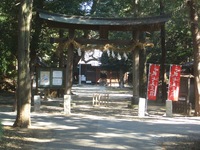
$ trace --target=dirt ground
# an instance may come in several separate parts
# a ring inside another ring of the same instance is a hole
[[[130,102],[130,97],[120,96],[121,93],[127,95],[131,94],[131,90],[126,88],[125,89],[113,88],[108,92],[112,94],[118,93],[120,95],[118,96],[113,96],[109,103],[109,107],[101,106],[92,106],[92,95],[88,95],[84,96],[85,95],[81,90],[78,94],[75,89],[72,98],[72,103],[74,104],[72,108],[72,113],[83,114],[88,114],[100,116],[108,116],[118,118],[128,119],[133,118],[138,114],[137,106],[131,109],[127,107]],[[30,144],[34,150],[34,144],[38,146],[36,143],[39,138],[44,137],[51,136],[52,132],[49,130],[42,130],[30,128],[31,129],[26,129],[14,128],[11,126],[3,126],[3,136],[0,140],[0,149],[5,150],[13,150],[24,149],[22,150],[30,149]],[[63,112],[63,103],[61,98],[50,98],[46,100],[42,100],[41,109],[41,113],[54,114],[59,114]],[[199,141],[181,141],[177,142],[172,143],[166,142],[161,143],[162,147],[167,150],[180,149],[196,149],[198,144],[200,143]],[[0,112],[8,112],[13,110],[14,94],[10,92],[0,91]],[[149,115],[165,115],[165,108],[164,104],[156,102],[150,102],[148,105],[148,111]],[[32,109],[33,111],[33,106]]]

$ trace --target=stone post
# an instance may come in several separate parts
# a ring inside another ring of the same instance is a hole
[[[71,95],[64,95],[64,114],[66,115],[70,115],[71,113]]]
[[[138,116],[141,117],[145,117],[146,101],[146,99],[144,98],[139,98],[138,112]]]
[[[173,116],[172,109],[172,100],[166,100],[166,117],[172,117]]]
[[[41,104],[40,95],[34,95],[34,111],[36,112],[40,112],[40,106]]]

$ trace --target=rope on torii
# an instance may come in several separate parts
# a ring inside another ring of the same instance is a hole
[[[133,41],[132,45],[125,47],[120,48],[122,47],[113,46],[115,45],[113,44],[97,45],[92,45],[88,44],[86,45],[82,45],[74,40],[75,39],[71,39],[67,40],[63,45],[64,50],[65,49],[69,47],[70,43],[71,44],[73,45],[76,50],[77,48],[78,55],[81,56],[82,51],[87,51],[93,49],[99,49],[103,51],[107,51],[109,53],[108,51],[113,51],[118,52],[118,56],[120,52],[125,52],[123,53],[130,52],[136,48],[144,49],[146,47],[152,47],[150,48],[154,47],[154,44],[153,43],[149,43],[145,42],[146,43],[137,42]],[[124,53],[124,57],[126,57],[125,55]]]

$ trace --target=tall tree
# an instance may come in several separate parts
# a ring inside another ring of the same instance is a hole
[[[73,44],[70,44],[68,48],[67,55],[67,62],[66,73],[67,71],[66,80],[66,85],[65,94],[70,95],[71,93],[72,86],[73,82],[73,65],[74,51],[73,53],[74,48]],[[69,29],[69,39],[73,39],[74,37],[74,31],[73,29]]]
[[[165,71],[166,71],[165,66],[166,60],[166,56],[165,41],[165,24],[161,26],[160,34],[162,35],[160,35],[161,41],[160,39],[161,43],[161,52],[162,50],[161,55],[162,55],[161,59],[160,63],[161,61],[161,77],[162,89],[161,87],[162,95],[162,102],[165,102],[167,97],[166,90],[167,92],[166,86]],[[163,15],[164,13],[164,4],[163,0],[160,0],[160,14]]]
[[[197,0],[187,0],[187,3],[189,7],[190,11],[191,28],[193,44],[194,58],[194,76],[195,80],[194,84],[195,94],[195,115],[199,116],[200,114],[200,70],[199,65],[200,67],[200,33],[198,25],[198,21],[197,6]]]
[[[3,0],[0,4],[0,32],[2,36],[0,38],[0,75],[3,75],[7,77],[13,77],[16,75],[15,66],[16,58],[17,40],[16,42],[17,36],[17,17],[16,13],[18,9],[17,9],[16,5],[16,1],[7,0]]]
[[[30,114],[31,98],[31,87],[30,70],[29,66],[30,58],[29,56],[30,52],[30,30],[32,14],[32,7],[33,1],[31,0],[21,0],[20,3],[19,9],[18,24],[18,30],[19,28],[18,37],[18,74],[17,101],[17,114],[15,122],[13,126],[16,127],[21,127],[26,128],[30,126],[31,124]]]
[[[43,9],[44,5],[44,1],[46,0],[34,0],[33,5],[33,11],[36,11],[36,16],[35,14],[32,18],[32,39],[30,45],[30,51],[31,67],[31,71],[32,75],[34,71],[34,67],[35,63],[34,65],[37,55],[36,57],[37,53],[38,49],[39,49],[40,37],[42,29],[42,22],[37,11],[37,9]]]

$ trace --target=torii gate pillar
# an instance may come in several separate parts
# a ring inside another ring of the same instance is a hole
[[[136,46],[133,50],[133,72],[132,70],[133,76],[133,82],[132,80],[133,86],[133,98],[131,103],[132,105],[137,104],[138,104],[139,98],[139,48],[137,47]],[[136,43],[140,42],[139,41],[139,33],[138,31],[134,31],[133,34],[133,39],[135,42]]]

